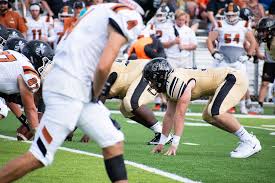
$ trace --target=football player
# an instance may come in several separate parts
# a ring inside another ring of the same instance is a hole
[[[41,40],[50,44],[54,42],[55,41],[57,37],[54,31],[54,29],[52,25],[48,23],[48,17],[46,16],[40,16],[41,10],[40,4],[36,3],[32,3],[29,8],[31,15],[31,17],[27,17],[26,19],[28,28],[27,33],[26,39],[29,41],[32,40]]]
[[[117,98],[122,100],[120,108],[121,113],[127,118],[131,119],[151,130],[155,133],[155,137],[146,144],[150,145],[154,145],[158,144],[160,137],[162,126],[157,120],[152,112],[146,105],[149,103],[153,102],[156,95],[156,91],[149,90],[148,82],[142,77],[142,71],[144,67],[149,60],[147,59],[140,59],[136,60],[131,60],[127,63],[121,60],[117,60],[117,61],[113,63],[111,70],[103,91],[99,99],[104,102],[107,99]],[[87,142],[88,140],[87,136],[82,137],[84,142]],[[170,138],[166,141],[169,142]]]
[[[183,132],[185,114],[188,106],[191,100],[195,100],[207,96],[210,98],[203,112],[203,119],[209,123],[223,130],[236,135],[240,139],[240,143],[238,147],[229,154],[233,158],[247,158],[261,150],[261,146],[259,140],[253,135],[248,133],[232,114],[226,112],[227,110],[238,104],[238,103],[245,93],[248,87],[248,82],[247,78],[243,72],[228,67],[226,68],[215,68],[206,70],[199,70],[176,68],[173,70],[166,60],[157,58],[152,60],[144,67],[143,76],[148,81],[150,86],[159,92],[164,93],[167,97],[168,103],[168,107],[163,120],[163,127],[160,142],[153,150],[154,153],[162,152],[164,144],[172,127],[174,127],[174,134],[171,146],[165,154],[168,155],[175,155]]]
[[[45,48],[46,46],[50,47],[44,43],[37,42],[29,42],[24,46],[22,50],[22,54],[13,50],[5,50],[1,52],[0,66],[1,68],[0,83],[0,91],[1,97],[5,99],[8,103],[12,103],[21,104],[24,108],[27,120],[30,124],[29,128],[35,131],[38,125],[38,120],[36,108],[34,101],[34,94],[39,90],[40,86],[41,66],[38,66],[42,63],[46,64],[48,61],[49,53]],[[36,47],[31,47],[32,51],[36,53],[36,55],[32,54],[30,57],[30,52],[28,47],[34,44],[39,44],[40,46],[37,50]],[[18,38],[14,38],[7,41],[6,48],[12,48],[12,40]],[[43,60],[33,56],[48,54],[47,57],[43,57]],[[43,51],[42,47],[43,45]]]
[[[64,29],[64,23],[65,19],[70,18],[74,16],[74,12],[73,8],[67,5],[63,7],[62,8],[58,14],[58,19],[54,19],[54,29],[55,33],[57,36],[57,37],[54,43],[54,47],[55,49],[57,45],[63,36],[65,32]]]
[[[248,21],[244,21],[240,20],[239,15],[239,7],[232,3],[229,3],[225,8],[224,12],[225,16],[225,20],[217,21],[217,25],[214,30],[210,32],[207,40],[207,44],[208,48],[214,59],[214,64],[213,62],[214,67],[230,67],[238,69],[245,73],[246,73],[246,61],[253,61],[253,53],[255,49],[256,45],[256,41]],[[247,110],[245,104],[245,99],[243,98],[240,103],[240,108],[242,113],[247,114]],[[245,41],[249,43],[249,47],[245,51],[244,46]],[[218,44],[216,47],[215,40],[217,40]]]
[[[274,39],[275,31],[275,22],[274,18],[268,17],[263,17],[259,22],[256,29],[256,36],[259,43],[260,45],[262,42],[266,43],[265,48],[265,54],[264,56],[265,60],[263,68],[262,79],[258,100],[258,104],[256,106],[252,106],[250,112],[258,114],[263,114],[264,112],[263,104],[266,94],[268,90],[269,83],[273,82],[275,78],[275,37]],[[273,86],[274,88],[274,83]]]
[[[33,142],[28,152],[14,160],[9,162],[4,168],[0,170],[0,180],[4,180],[4,182],[10,182],[17,179],[34,170],[51,164],[58,148],[63,142],[67,135],[77,126],[81,129],[100,145],[103,152],[104,162],[107,173],[112,182],[127,182],[127,175],[123,157],[123,143],[124,137],[122,133],[114,127],[109,117],[110,113],[102,103],[97,101],[98,96],[100,95],[113,63],[122,46],[129,42],[134,41],[144,27],[141,15],[145,15],[146,11],[155,11],[160,4],[160,0],[120,0],[125,4],[110,3],[102,4],[91,7],[81,19],[77,22],[75,26],[71,31],[67,31],[58,45],[56,51],[53,61],[54,63],[53,67],[43,82],[43,97],[46,107]]]

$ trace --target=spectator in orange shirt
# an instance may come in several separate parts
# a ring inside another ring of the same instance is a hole
[[[0,24],[1,24],[7,27],[7,28],[11,28],[19,30],[25,37],[26,35],[27,27],[25,23],[25,20],[16,12],[10,9],[12,8],[11,3],[7,0],[0,0]]]
[[[75,16],[64,19],[64,31],[65,33],[67,29],[68,30],[70,27],[74,26],[75,22],[78,20],[81,10],[85,7],[85,3],[82,1],[75,1],[73,5],[74,13],[74,15]]]

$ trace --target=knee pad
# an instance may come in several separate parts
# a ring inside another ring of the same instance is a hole
[[[112,182],[123,180],[127,180],[127,173],[123,157],[123,155],[119,155],[112,158],[104,160],[106,170],[109,177]]]

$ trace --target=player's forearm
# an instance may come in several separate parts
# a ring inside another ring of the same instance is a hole
[[[173,127],[173,119],[170,115],[166,114],[165,115],[163,121],[163,123],[162,134],[166,136],[167,137],[168,137],[170,132]]]
[[[189,44],[182,44],[180,45],[180,49],[190,51],[195,50],[197,46],[196,44],[191,43]]]
[[[27,120],[30,124],[32,129],[36,129],[37,128],[39,123],[38,122],[38,116],[37,111],[35,106],[32,107],[24,108],[25,113],[27,118]]]
[[[174,119],[174,135],[181,137],[182,133],[183,133],[184,125],[184,119],[182,115],[183,114],[175,114]]]
[[[208,49],[211,54],[214,53],[215,50],[212,40],[211,40],[208,38],[206,42],[207,44]]]

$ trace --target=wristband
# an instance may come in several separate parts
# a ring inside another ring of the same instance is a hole
[[[163,134],[162,133],[159,141],[159,144],[165,145],[166,142],[168,137],[167,137]]]
[[[172,145],[177,146],[179,145],[180,139],[182,137],[174,135],[173,136]]]

